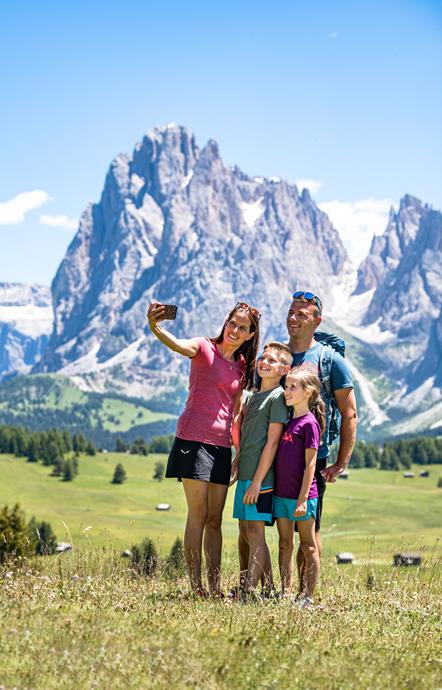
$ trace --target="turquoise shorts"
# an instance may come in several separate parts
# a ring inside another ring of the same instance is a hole
[[[269,486],[262,486],[257,503],[253,504],[244,504],[243,499],[246,492],[251,483],[251,480],[238,480],[235,491],[233,517],[240,520],[255,521],[263,521],[272,525],[273,493],[273,487]]]
[[[316,519],[318,499],[316,498],[307,500],[307,508],[306,515],[294,518],[294,513],[297,501],[296,499],[290,499],[273,496],[273,518],[285,518],[295,522],[308,520],[310,518]]]

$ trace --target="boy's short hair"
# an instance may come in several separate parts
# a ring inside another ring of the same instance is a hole
[[[272,349],[275,353],[275,355],[280,363],[292,367],[293,356],[292,352],[288,345],[281,343],[277,341],[272,341],[267,343],[263,347],[263,352],[268,349]]]

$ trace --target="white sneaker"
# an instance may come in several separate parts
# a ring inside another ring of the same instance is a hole
[[[301,596],[297,602],[298,608],[303,609],[308,608],[313,606],[313,600],[310,598],[305,596]]]

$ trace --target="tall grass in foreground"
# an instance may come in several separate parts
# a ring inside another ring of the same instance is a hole
[[[439,562],[430,558],[423,568],[398,568],[367,565],[343,566],[324,563],[316,608],[300,610],[287,601],[243,604],[191,598],[185,577],[161,566],[152,578],[135,575],[117,554],[91,548],[57,557],[36,558],[19,566],[5,566],[0,571],[0,687],[38,690],[91,689],[108,690],[199,688],[207,690],[219,688],[332,689],[407,689],[440,687],[440,671]],[[223,578],[225,588],[236,583],[236,555],[233,550],[226,554]]]

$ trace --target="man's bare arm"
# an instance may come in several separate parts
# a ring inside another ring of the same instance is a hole
[[[340,441],[337,459],[335,463],[324,469],[321,473],[327,482],[335,482],[337,477],[345,470],[350,460],[356,437],[357,417],[356,399],[353,388],[342,388],[334,391],[337,404],[341,417]]]

